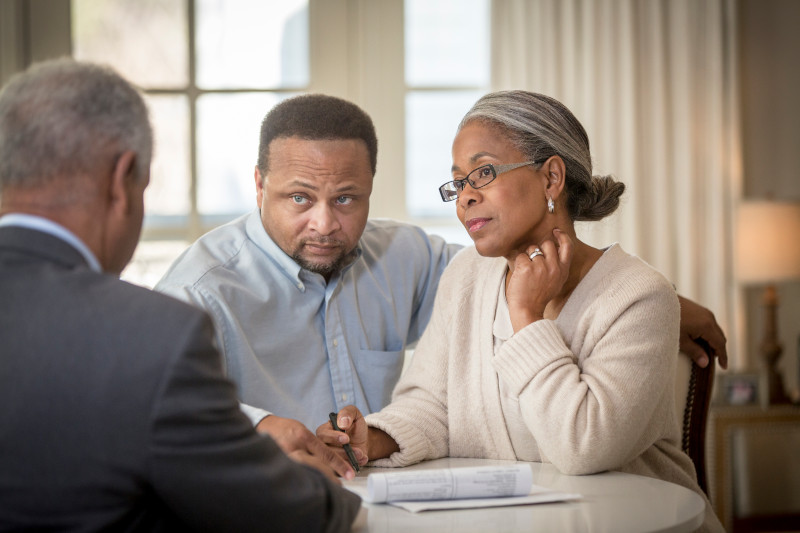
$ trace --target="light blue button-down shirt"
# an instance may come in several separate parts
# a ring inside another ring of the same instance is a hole
[[[313,430],[327,419],[327,414],[352,403],[366,414],[386,405],[402,369],[405,349],[420,337],[430,317],[440,275],[460,246],[450,245],[414,226],[389,220],[369,220],[359,243],[354,260],[327,283],[322,276],[300,268],[266,233],[257,210],[201,237],[177,259],[155,289],[205,308],[216,325],[218,344],[225,357],[228,375],[238,384],[241,401],[245,404],[300,421]],[[255,422],[267,413],[245,409]]]

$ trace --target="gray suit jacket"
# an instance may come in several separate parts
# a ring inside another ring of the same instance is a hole
[[[186,530],[249,531],[347,531],[361,503],[356,496],[328,482],[318,471],[290,461],[270,438],[258,436],[239,409],[234,385],[223,376],[220,357],[212,345],[211,323],[203,312],[173,299],[90,270],[79,253],[68,244],[52,236],[26,228],[0,227],[0,529],[51,529],[61,531],[117,530],[122,531]]]

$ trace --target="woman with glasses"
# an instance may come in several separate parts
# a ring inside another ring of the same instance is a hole
[[[615,244],[600,250],[581,241],[574,230],[575,221],[597,221],[615,212],[625,185],[608,176],[593,176],[588,137],[582,125],[566,107],[550,97],[522,91],[495,92],[482,97],[463,118],[453,144],[453,179],[439,188],[443,201],[454,201],[458,217],[475,243],[454,258],[441,280],[433,316],[387,407],[365,418],[352,406],[339,412],[339,426],[346,431],[360,463],[371,461],[380,466],[402,466],[440,457],[472,457],[549,462],[563,472],[576,475],[615,470],[661,478],[690,488],[701,494],[690,458],[680,450],[680,432],[675,422],[673,378],[678,347],[679,305],[675,290],[662,275]],[[342,446],[328,423],[318,428],[318,436],[333,446]],[[722,530],[708,502],[705,527]]]

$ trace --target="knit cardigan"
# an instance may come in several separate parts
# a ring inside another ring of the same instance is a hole
[[[419,342],[409,366],[395,388],[391,403],[379,412],[365,417],[369,426],[380,428],[396,440],[401,451],[372,463],[376,466],[403,466],[438,457],[469,457],[517,460],[505,420],[500,395],[500,380],[513,401],[519,402],[521,414],[542,462],[552,463],[563,474],[580,475],[615,470],[667,480],[694,490],[705,497],[697,484],[692,461],[680,448],[680,431],[675,417],[674,376],[677,359],[680,309],[676,293],[665,277],[615,244],[609,247],[576,287],[555,320],[540,319],[517,332],[494,354],[493,326],[499,293],[507,271],[506,259],[480,257],[473,246],[462,250],[453,260],[441,278],[431,321]],[[707,501],[706,528],[722,530]]]

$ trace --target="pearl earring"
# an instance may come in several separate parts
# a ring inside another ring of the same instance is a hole
[[[555,206],[552,197],[548,197],[547,205],[548,207],[548,212],[552,214],[554,211]]]

